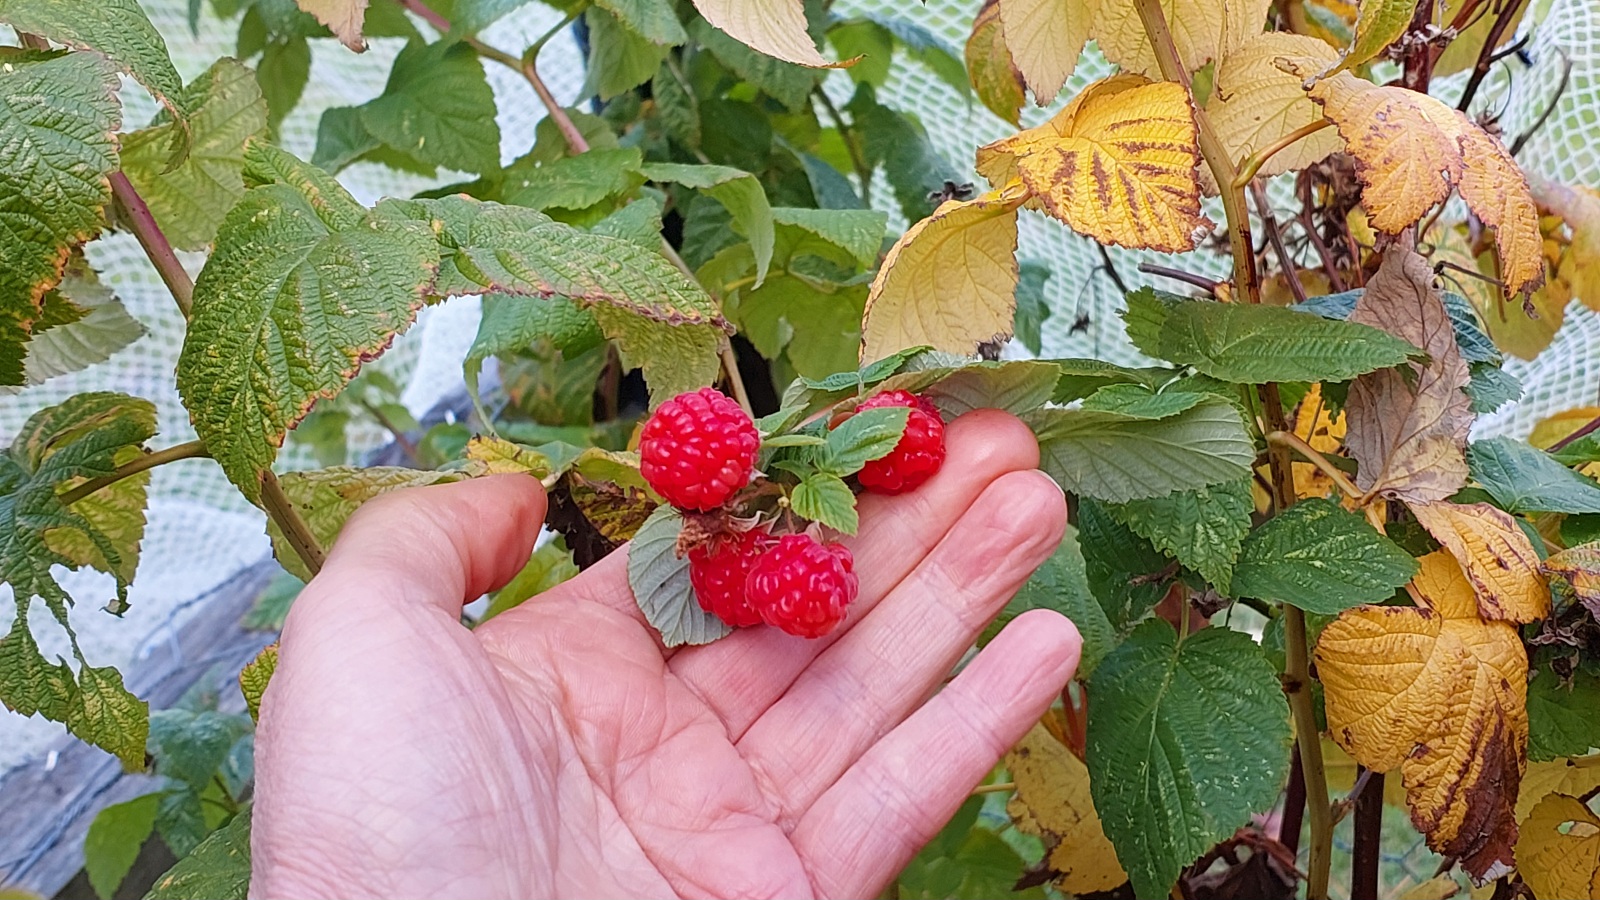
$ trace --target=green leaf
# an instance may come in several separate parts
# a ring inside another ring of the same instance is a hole
[[[184,90],[184,104],[191,110],[189,122],[194,140],[184,164],[169,170],[168,161],[176,127],[171,121],[122,137],[122,169],[144,200],[169,241],[178,249],[202,250],[212,241],[225,214],[245,192],[241,175],[247,141],[266,136],[267,106],[253,72],[242,64],[224,57]]]
[[[710,325],[673,325],[660,322],[613,307],[597,306],[592,311],[603,332],[617,344],[625,366],[641,368],[650,392],[652,406],[675,395],[712,384],[719,370],[719,348],[724,336],[720,328]]]
[[[1037,886],[1021,891],[1013,890],[1019,875],[1027,866],[1017,851],[1001,837],[977,822],[984,797],[976,796],[968,799],[952,820],[899,874],[895,896],[907,900],[987,900],[998,897],[1023,899],[1045,897],[1043,889]]]
[[[812,154],[796,152],[806,173],[817,207],[824,210],[841,209],[862,209],[864,205],[848,178],[826,161]]]
[[[773,212],[761,183],[750,173],[724,166],[669,163],[650,163],[643,166],[643,174],[651,181],[677,183],[700,191],[722,203],[749,241],[755,257],[757,287],[765,280],[772,259],[774,243],[774,225]]]
[[[1530,760],[1539,761],[1587,755],[1592,748],[1600,747],[1600,717],[1594,716],[1594,710],[1600,707],[1600,678],[1589,664],[1580,665],[1566,680],[1544,666],[1536,667],[1527,687],[1527,704],[1529,720],[1528,756]]]
[[[68,710],[65,724],[74,735],[111,753],[120,759],[125,771],[133,772],[142,769],[149,722],[149,705],[125,689],[121,672],[111,667],[92,667],[83,663],[78,674],[78,698]]]
[[[1215,486],[1173,493],[1162,497],[1144,499],[1110,507],[1111,514],[1158,549],[1170,555],[1225,593],[1233,579],[1233,567],[1250,526],[1254,504],[1251,492],[1251,479],[1245,478]]]
[[[1233,595],[1285,602],[1314,613],[1333,614],[1355,606],[1387,600],[1419,570],[1415,560],[1391,540],[1375,531],[1362,517],[1346,511],[1330,500],[1317,498],[1302,501],[1262,525],[1245,542],[1234,571],[1231,591]]]
[[[1016,307],[1013,330],[1016,340],[1031,353],[1036,356],[1042,353],[1042,322],[1052,314],[1044,294],[1044,286],[1052,274],[1051,269],[1039,263],[1019,261],[1019,279],[1016,291]]]
[[[662,129],[668,137],[688,148],[697,149],[701,146],[702,128],[698,97],[673,73],[670,62],[663,62],[651,82],[651,93]]]
[[[593,226],[591,232],[629,241],[647,250],[658,250],[661,245],[663,203],[661,198],[651,193],[632,201]]]
[[[1101,663],[1090,683],[1091,703],[1087,728],[1086,754],[1094,806],[1138,897],[1164,897],[1184,867],[1247,821],[1251,814],[1271,809],[1286,778],[1292,737],[1288,709],[1278,677],[1250,636],[1224,628],[1205,628],[1181,640],[1166,621],[1153,620],[1142,625]]]
[[[845,251],[863,269],[875,268],[884,237],[888,214],[875,210],[853,209],[815,209],[791,207],[779,207],[772,210],[774,220],[779,224],[801,229]]]
[[[410,43],[397,55],[383,95],[362,106],[362,124],[377,140],[425,163],[476,173],[496,171],[500,166],[500,135],[496,119],[496,103],[477,53],[464,43],[442,41],[434,44]]]
[[[1600,488],[1592,480],[1569,469],[1545,452],[1511,438],[1493,438],[1470,443],[1467,454],[1471,477],[1490,494],[1501,508],[1513,513],[1549,512],[1574,514],[1600,513]]]
[[[1421,353],[1409,343],[1371,326],[1325,318],[1281,307],[1202,301],[1184,301],[1170,306],[1158,337],[1159,356],[1181,365],[1191,365],[1203,373],[1233,383],[1345,381],[1367,372],[1398,365]]]
[[[406,487],[462,481],[466,473],[425,471],[400,467],[340,467],[285,473],[280,479],[282,489],[321,546],[330,548],[348,519],[361,505],[379,495]],[[312,577],[275,522],[268,521],[268,531],[277,559],[290,573],[308,582]]]
[[[1038,409],[1050,400],[1059,376],[1059,368],[1049,361],[1014,361],[982,361],[951,368],[943,367],[905,372],[892,376],[881,384],[880,391],[904,390],[921,395],[936,405],[947,420],[978,409],[990,408],[1020,414]]]
[[[972,91],[965,64],[960,55],[940,37],[928,29],[908,19],[880,14],[871,14],[872,20],[889,31],[912,58],[920,62],[964,99],[969,99]]]
[[[532,0],[455,0],[450,18],[452,24],[451,35],[470,35],[478,32],[500,18],[530,3]],[[559,3],[554,5],[565,10],[565,6]]]
[[[250,811],[246,810],[234,816],[226,825],[209,835],[202,842],[157,880],[144,900],[245,900],[250,882]]]
[[[242,693],[246,701],[248,711],[253,720],[259,720],[260,705],[266,687],[275,671],[278,659],[278,644],[274,642],[262,650],[255,659],[245,665],[240,672],[239,681]]]
[[[196,282],[193,312],[177,367],[177,384],[198,433],[231,480],[253,501],[259,496],[261,474],[270,467],[286,435],[319,398],[335,397],[367,361],[379,355],[412,321],[439,264],[438,245],[425,224],[366,215],[366,211],[328,176],[267,145],[253,144],[246,155],[257,178],[276,174],[280,181],[251,189],[223,221],[215,249]]]
[[[1470,364],[1470,381],[1464,389],[1472,400],[1471,413],[1483,415],[1494,412],[1506,404],[1520,399],[1523,394],[1523,387],[1520,381],[1493,363],[1480,362]]]
[[[603,101],[621,95],[650,80],[668,55],[668,48],[640,36],[610,12],[597,5],[587,10],[585,20],[589,30],[589,54],[586,80],[578,96],[599,96]]]
[[[670,0],[595,0],[597,6],[612,13],[633,32],[651,42],[660,45],[679,45],[685,43],[688,39]]]
[[[1165,555],[1113,517],[1106,506],[1091,499],[1080,501],[1078,518],[1080,543],[1085,561],[1085,572],[1088,584],[1116,635],[1123,635],[1143,619],[1165,594],[1176,573]]]
[[[842,478],[858,471],[868,462],[881,458],[891,452],[903,437],[909,413],[906,407],[881,407],[857,412],[829,432],[818,467]]]
[[[333,107],[325,109],[319,121],[317,140],[311,160],[312,164],[329,172],[338,172],[381,147],[383,143],[367,129],[362,119],[362,110],[358,107]]]
[[[109,288],[105,288],[80,254],[75,254],[68,261],[61,284],[45,295],[43,313],[26,347],[25,383],[31,385],[80,370],[103,361],[145,335],[146,328],[131,316]],[[65,321],[52,325],[52,310]]]
[[[0,640],[0,704],[21,716],[40,714],[53,721],[65,722],[69,711],[78,699],[77,685],[71,668],[63,661],[51,663],[43,657],[30,630],[26,604],[18,603],[18,613],[9,633]]]
[[[256,67],[256,76],[267,105],[269,126],[275,132],[280,128],[285,118],[297,105],[309,80],[311,57],[309,45],[305,37],[298,36],[266,44]]]
[[[558,537],[535,550],[526,565],[504,586],[490,595],[490,603],[478,624],[518,606],[530,598],[551,589],[577,575],[579,571],[562,539]]]
[[[165,42],[136,0],[97,0],[89,4],[77,0],[0,0],[0,21],[20,32],[32,33],[72,48],[94,50],[141,83],[180,121],[188,115],[182,100],[182,81],[171,61]],[[89,69],[99,68],[99,62],[89,62]]]
[[[1080,533],[1069,525],[1060,545],[1008,602],[997,618],[985,629],[979,640],[980,647],[985,644],[1016,616],[1033,609],[1051,609],[1072,620],[1083,639],[1082,655],[1076,677],[1086,680],[1117,641],[1118,637],[1106,612],[1092,591],[1086,573],[1086,561],[1080,546]]]
[[[771,278],[761,287],[741,292],[736,305],[729,312],[742,333],[770,360],[785,352],[797,373],[806,376],[835,372],[854,363],[860,343],[860,325],[866,298],[866,287],[824,291],[790,275],[779,275]]]
[[[876,167],[881,164],[901,208],[909,221],[921,220],[933,211],[936,202],[929,199],[930,194],[942,190],[946,180],[960,185],[967,179],[964,171],[957,169],[935,149],[921,126],[902,113],[879,104],[870,86],[862,84],[846,107],[862,137],[863,152],[868,166]]]
[[[677,543],[682,524],[681,515],[669,506],[661,505],[652,513],[630,543],[627,563],[629,583],[636,599],[648,622],[660,633],[663,643],[668,647],[705,644],[731,633],[732,629],[700,606],[689,579],[688,559],[677,554]]]
[[[87,832],[83,849],[85,873],[96,894],[102,898],[111,898],[134,864],[144,843],[154,830],[160,795],[152,793],[103,808],[95,817]]]
[[[534,166],[525,164],[526,158],[507,168],[502,194],[507,203],[541,210],[551,208],[581,210],[611,198],[628,194],[644,182],[645,176],[641,173],[642,157],[638,147],[611,149],[596,149],[571,157],[563,157]]]
[[[1197,405],[1165,419],[1148,419],[1112,411],[1044,409],[1027,415],[1040,443],[1041,467],[1070,492],[1118,504],[1231,481],[1247,476],[1255,457],[1254,446],[1236,409],[1222,398],[1198,394],[1201,398]]]
[[[237,739],[252,732],[251,720],[243,714],[230,714],[209,710],[196,711],[177,708],[155,711],[150,716],[149,751],[156,758],[156,773],[186,784],[197,794],[202,792],[226,759]]]
[[[0,48],[0,147],[13,148],[0,170],[0,218],[10,224],[0,230],[0,385],[24,384],[23,345],[46,292],[61,280],[69,249],[93,236],[101,227],[102,208],[110,201],[109,175],[118,165],[114,132],[120,124],[120,110],[114,94],[119,81],[102,58],[89,53],[53,54],[14,51]]]
[[[854,494],[846,483],[838,476],[824,472],[820,472],[807,477],[796,486],[790,498],[791,508],[797,515],[849,535],[856,534],[859,525]]]
[[[1202,393],[1174,390],[1163,393],[1156,393],[1143,385],[1131,384],[1111,384],[1098,390],[1083,401],[1081,409],[1093,411],[1110,412],[1138,419],[1159,420],[1172,417],[1195,407],[1203,397]]]
[[[814,70],[774,58],[748,47],[702,19],[697,19],[690,26],[690,35],[719,62],[741,78],[770,96],[792,111],[802,111],[809,101],[810,92],[817,83],[817,74]]]
[[[1088,397],[1104,387],[1114,384],[1139,384],[1154,390],[1176,378],[1178,373],[1171,369],[1153,367],[1147,368],[1129,368],[1093,359],[1067,358],[1052,361],[1062,372],[1052,399],[1055,403],[1065,404]]]
[[[479,376],[483,360],[529,346],[541,338],[548,339],[555,348],[566,354],[580,354],[600,343],[603,338],[593,316],[565,298],[544,299],[491,294],[483,297],[483,311],[476,336],[463,362],[463,375],[469,393],[477,404]],[[480,414],[485,422],[490,418],[480,408]]]
[[[25,423],[9,450],[0,457],[0,579],[11,585],[19,602],[36,596],[44,599],[58,619],[65,624],[67,596],[49,570],[55,563],[74,569],[89,565],[116,577],[118,601],[124,600],[131,569],[124,559],[135,559],[142,530],[143,484],[120,499],[137,500],[141,511],[134,528],[126,527],[126,517],[108,513],[90,499],[65,507],[57,491],[86,479],[112,474],[122,452],[136,449],[155,434],[155,408],[150,402],[114,393],[87,393],[74,396],[61,405],[39,411]]]
[[[1182,303],[1189,302],[1185,298],[1146,286],[1126,294],[1126,309],[1121,313],[1129,341],[1144,354],[1151,357],[1160,357],[1160,340],[1161,333],[1171,309]]]

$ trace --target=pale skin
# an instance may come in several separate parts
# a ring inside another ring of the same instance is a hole
[[[874,895],[942,825],[999,758],[1044,712],[1077,667],[1081,640],[1069,621],[1049,611],[1028,612],[1014,621],[951,681],[945,681],[976,635],[1059,542],[1067,517],[1062,493],[1041,473],[1032,434],[1010,415],[980,410],[950,424],[943,471],[915,493],[862,497],[860,534],[850,540],[862,586],[846,624],[827,638],[807,641],[760,626],[704,647],[664,650],[640,615],[625,582],[625,548],[553,591],[470,631],[459,623],[462,604],[507,581],[526,561],[545,511],[545,496],[532,477],[504,476],[398,492],[368,503],[347,525],[322,572],[298,598],[283,633],[279,667],[264,698],[258,738],[251,897],[861,897]]]

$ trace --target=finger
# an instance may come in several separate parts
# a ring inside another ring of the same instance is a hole
[[[1009,473],[992,483],[927,558],[882,603],[833,646],[824,652],[744,735],[738,748],[778,805],[780,822],[793,822],[871,746],[909,715],[950,671],[980,631],[1059,544],[1066,521],[1065,497],[1048,477],[1037,471]]]
[[[1019,616],[942,692],[874,746],[808,809],[790,838],[811,875],[818,896],[871,896],[943,827],[972,789],[1043,714],[1077,668],[1082,642],[1070,621],[1052,611],[1036,610]]]
[[[367,603],[391,605],[397,602],[437,609],[458,618],[463,604],[508,582],[526,564],[543,520],[547,501],[538,481],[525,475],[503,475],[391,492],[367,502],[346,522],[322,570],[294,606],[302,619],[317,613],[327,601],[342,606]]]
[[[784,692],[805,667],[886,596],[945,535],[949,529],[991,482],[1009,472],[1031,469],[1038,465],[1038,448],[1031,431],[1016,418],[995,410],[979,410],[954,419],[946,431],[947,458],[940,472],[914,492],[895,496],[865,494],[860,497],[860,532],[845,542],[852,551],[861,586],[847,621],[831,636],[815,640],[799,639],[765,627],[742,630],[707,647],[685,650],[673,658],[671,670],[705,701],[724,723],[732,740],[738,740],[753,721]]]

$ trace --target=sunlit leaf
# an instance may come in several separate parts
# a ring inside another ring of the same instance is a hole
[[[351,50],[361,52],[367,48],[361,32],[369,0],[295,0],[300,8],[314,16],[318,21],[327,26],[342,43]]]
[[[745,44],[760,52],[791,63],[814,67],[838,66],[821,56],[809,34],[802,0],[694,0],[694,5],[708,22]]]

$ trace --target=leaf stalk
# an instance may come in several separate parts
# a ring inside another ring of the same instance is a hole
[[[326,561],[326,554],[304,519],[295,508],[283,489],[275,473],[269,469],[261,476],[261,494],[262,506],[269,516],[279,527],[296,553],[309,571],[314,575],[320,572]]]
[[[87,480],[61,495],[59,499],[63,506],[70,506],[96,492],[131,476],[170,462],[184,459],[209,458],[210,454],[201,440],[194,440],[145,454],[117,467],[111,474]]]
[[[1247,187],[1255,177],[1263,165],[1274,155],[1306,137],[1332,125],[1330,120],[1323,118],[1297,128],[1266,147],[1252,154],[1243,161],[1230,186],[1235,190],[1241,190]]]

